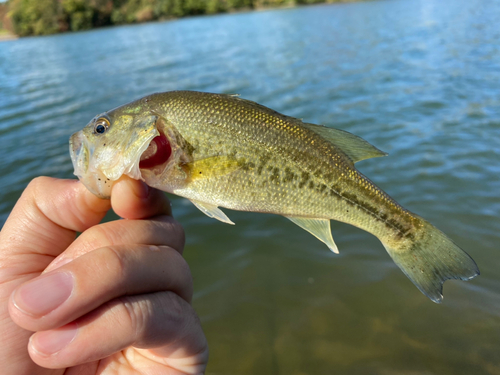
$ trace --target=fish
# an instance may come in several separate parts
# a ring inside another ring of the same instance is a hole
[[[96,116],[80,131],[70,137],[70,152],[75,174],[90,191],[101,198],[110,198],[112,186],[123,175],[143,181],[151,187],[186,198],[207,216],[229,224],[234,224],[220,208],[282,215],[326,244],[331,251],[339,253],[330,229],[330,219],[353,225],[376,236],[396,264],[424,295],[436,303],[443,301],[443,283],[449,279],[469,280],[480,274],[473,259],[442,232],[424,219],[404,208],[356,169],[355,162],[388,155],[356,135],[342,130],[309,123],[284,115],[257,103],[232,95],[187,91],[171,91],[152,94]]]

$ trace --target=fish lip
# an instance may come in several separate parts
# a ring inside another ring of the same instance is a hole
[[[112,184],[110,182],[100,171],[95,171],[95,173],[89,173],[90,158],[91,158],[93,151],[89,146],[87,139],[81,130],[78,132],[73,134],[70,138],[70,154],[74,169],[74,174],[89,191],[101,199],[109,199]]]
[[[85,137],[82,131],[80,131],[73,134],[70,138],[70,154],[72,162],[74,169],[74,174],[78,177],[83,177],[87,171],[88,165],[88,148],[85,141]]]

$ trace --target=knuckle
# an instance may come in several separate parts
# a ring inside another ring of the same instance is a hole
[[[193,308],[184,300],[176,294],[172,292],[164,292],[156,294],[161,307],[161,319],[166,322],[165,327],[164,334],[169,336],[174,337],[178,340],[182,338],[190,332],[193,325],[199,325],[199,319]]]
[[[131,233],[136,233],[140,235],[147,232],[147,230],[140,230],[144,228],[139,228],[135,231],[130,227],[130,223],[128,221],[120,220],[116,220],[91,227],[84,232],[80,237],[90,244],[95,248],[106,246],[110,246],[122,244],[126,242],[132,242],[129,238]]]
[[[174,219],[172,219],[170,223],[171,229],[174,235],[175,235],[182,239],[183,242],[185,239],[185,234],[183,226],[177,221]]]
[[[148,333],[150,323],[153,318],[155,311],[152,301],[144,296],[127,296],[119,298],[121,314],[119,314],[122,324],[126,324],[131,329],[135,341],[142,341]]]
[[[43,186],[50,180],[50,178],[43,176],[38,176],[40,177],[36,177],[30,181],[26,189],[25,190],[25,194],[30,197],[36,202],[37,198],[41,196],[40,191],[41,191]]]
[[[127,238],[128,226],[128,222],[121,220],[117,220],[115,221],[107,222],[91,228],[91,230],[95,230],[95,236],[101,237],[107,244],[111,245],[115,245],[123,242],[123,238]]]
[[[110,231],[106,229],[105,224],[101,224],[92,227],[83,232],[77,239],[79,245],[80,251],[80,255],[87,252],[106,246],[114,245],[114,242],[112,236],[110,236]]]
[[[176,294],[172,292],[167,291],[149,294],[130,296],[125,296],[115,299],[112,307],[115,311],[114,318],[120,325],[125,326],[130,333],[129,337],[131,345],[141,348],[148,348],[161,346],[170,343],[176,342],[190,334],[193,326],[200,324],[196,314],[190,305]]]
[[[165,317],[175,326],[180,326],[184,324],[185,318],[185,301],[181,299],[178,295],[169,291],[159,293],[157,297],[162,307]]]
[[[185,234],[184,229],[181,224],[171,217],[165,217],[161,220],[157,220],[153,221],[156,230],[161,230],[165,235],[165,244],[174,247],[178,252],[182,253],[184,248],[185,240]]]
[[[174,249],[171,249],[169,254],[171,258],[170,263],[175,266],[176,273],[178,276],[178,282],[180,286],[180,290],[182,290],[181,297],[190,303],[192,297],[193,291],[193,281],[192,276],[189,265],[182,255]]]
[[[173,234],[178,238],[180,246],[178,250],[182,252],[185,244],[185,233],[184,229],[180,223],[174,220],[173,219],[172,226]]]
[[[185,330],[187,313],[185,303],[179,296],[172,292],[158,292],[158,293],[134,296],[128,296],[119,298],[119,304],[120,312],[118,315],[121,323],[128,326],[132,334],[133,346],[144,347],[150,347],[164,343],[166,338],[172,337]]]
[[[182,268],[182,274],[181,272],[182,277],[182,281],[187,291],[188,297],[188,301],[190,301],[192,297],[193,291],[193,280],[189,265],[188,264],[183,257],[183,260],[180,264]]]
[[[27,187],[27,189],[37,191],[38,188],[42,185],[43,185],[48,182],[47,181],[51,180],[51,178],[44,176],[40,176],[33,178],[30,182]]]
[[[114,274],[115,274],[116,280],[126,280],[126,275],[128,270],[126,252],[122,252],[118,251],[115,247],[111,246],[107,246],[100,249],[102,250],[104,256],[102,257],[105,259],[104,266]]]

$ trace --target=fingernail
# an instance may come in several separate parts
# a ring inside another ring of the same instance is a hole
[[[42,273],[42,275],[46,273],[50,272],[56,269],[61,267],[66,264],[72,261],[73,259],[62,257],[57,257]]]
[[[52,355],[62,350],[73,341],[76,336],[78,329],[77,323],[71,323],[64,327],[56,330],[46,331],[39,332],[31,337],[30,344],[34,351],[35,351],[42,355]]]
[[[27,314],[35,316],[43,316],[56,308],[69,298],[73,289],[73,277],[71,273],[63,272],[56,272],[46,276],[42,276],[37,279],[22,286],[14,293],[13,298],[14,305],[20,310]]]

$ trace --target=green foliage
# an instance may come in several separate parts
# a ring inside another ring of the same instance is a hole
[[[113,0],[114,6],[111,15],[111,20],[113,24],[121,24],[141,22],[152,21],[150,20],[158,19],[158,12],[154,11],[158,9],[158,3],[162,2],[155,0]]]
[[[297,4],[313,4],[325,2],[326,1],[320,0],[297,0]],[[328,2],[335,2],[335,0],[328,0]]]
[[[111,15],[114,5],[114,0],[87,0],[91,6],[93,10],[93,27],[105,26],[106,25],[111,25]]]
[[[70,29],[73,31],[83,30],[92,28],[92,23],[94,11],[88,1],[82,0],[62,0],[62,6],[65,13],[69,16],[70,22],[69,21]]]
[[[63,14],[62,7],[58,0],[11,0],[9,3],[10,15],[15,33],[21,36],[34,35],[41,35],[55,33],[60,31],[63,23]]]
[[[10,0],[7,4],[9,10],[8,23],[12,25],[13,31],[20,36],[49,34],[69,30],[75,31],[88,29],[105,25],[134,23],[200,14],[212,14],[244,8],[248,9],[264,7],[273,7],[298,4],[308,4],[322,2],[326,0]]]
[[[5,3],[0,3],[0,31],[1,33],[3,28],[4,30],[4,22],[3,22],[7,12],[7,7]]]
[[[186,15],[203,14],[204,12],[205,7],[206,3],[206,0],[184,0],[184,7]]]
[[[163,15],[165,16],[170,16],[177,17],[181,17],[185,15],[184,9],[183,0],[171,0],[172,7],[171,9],[171,13],[167,13]]]
[[[206,0],[206,4],[205,11],[208,14],[212,14],[226,12],[228,9],[228,5],[226,0]]]
[[[153,10],[154,15],[155,19],[161,19],[175,17],[181,17],[184,15],[183,0],[157,0],[154,5]]]

